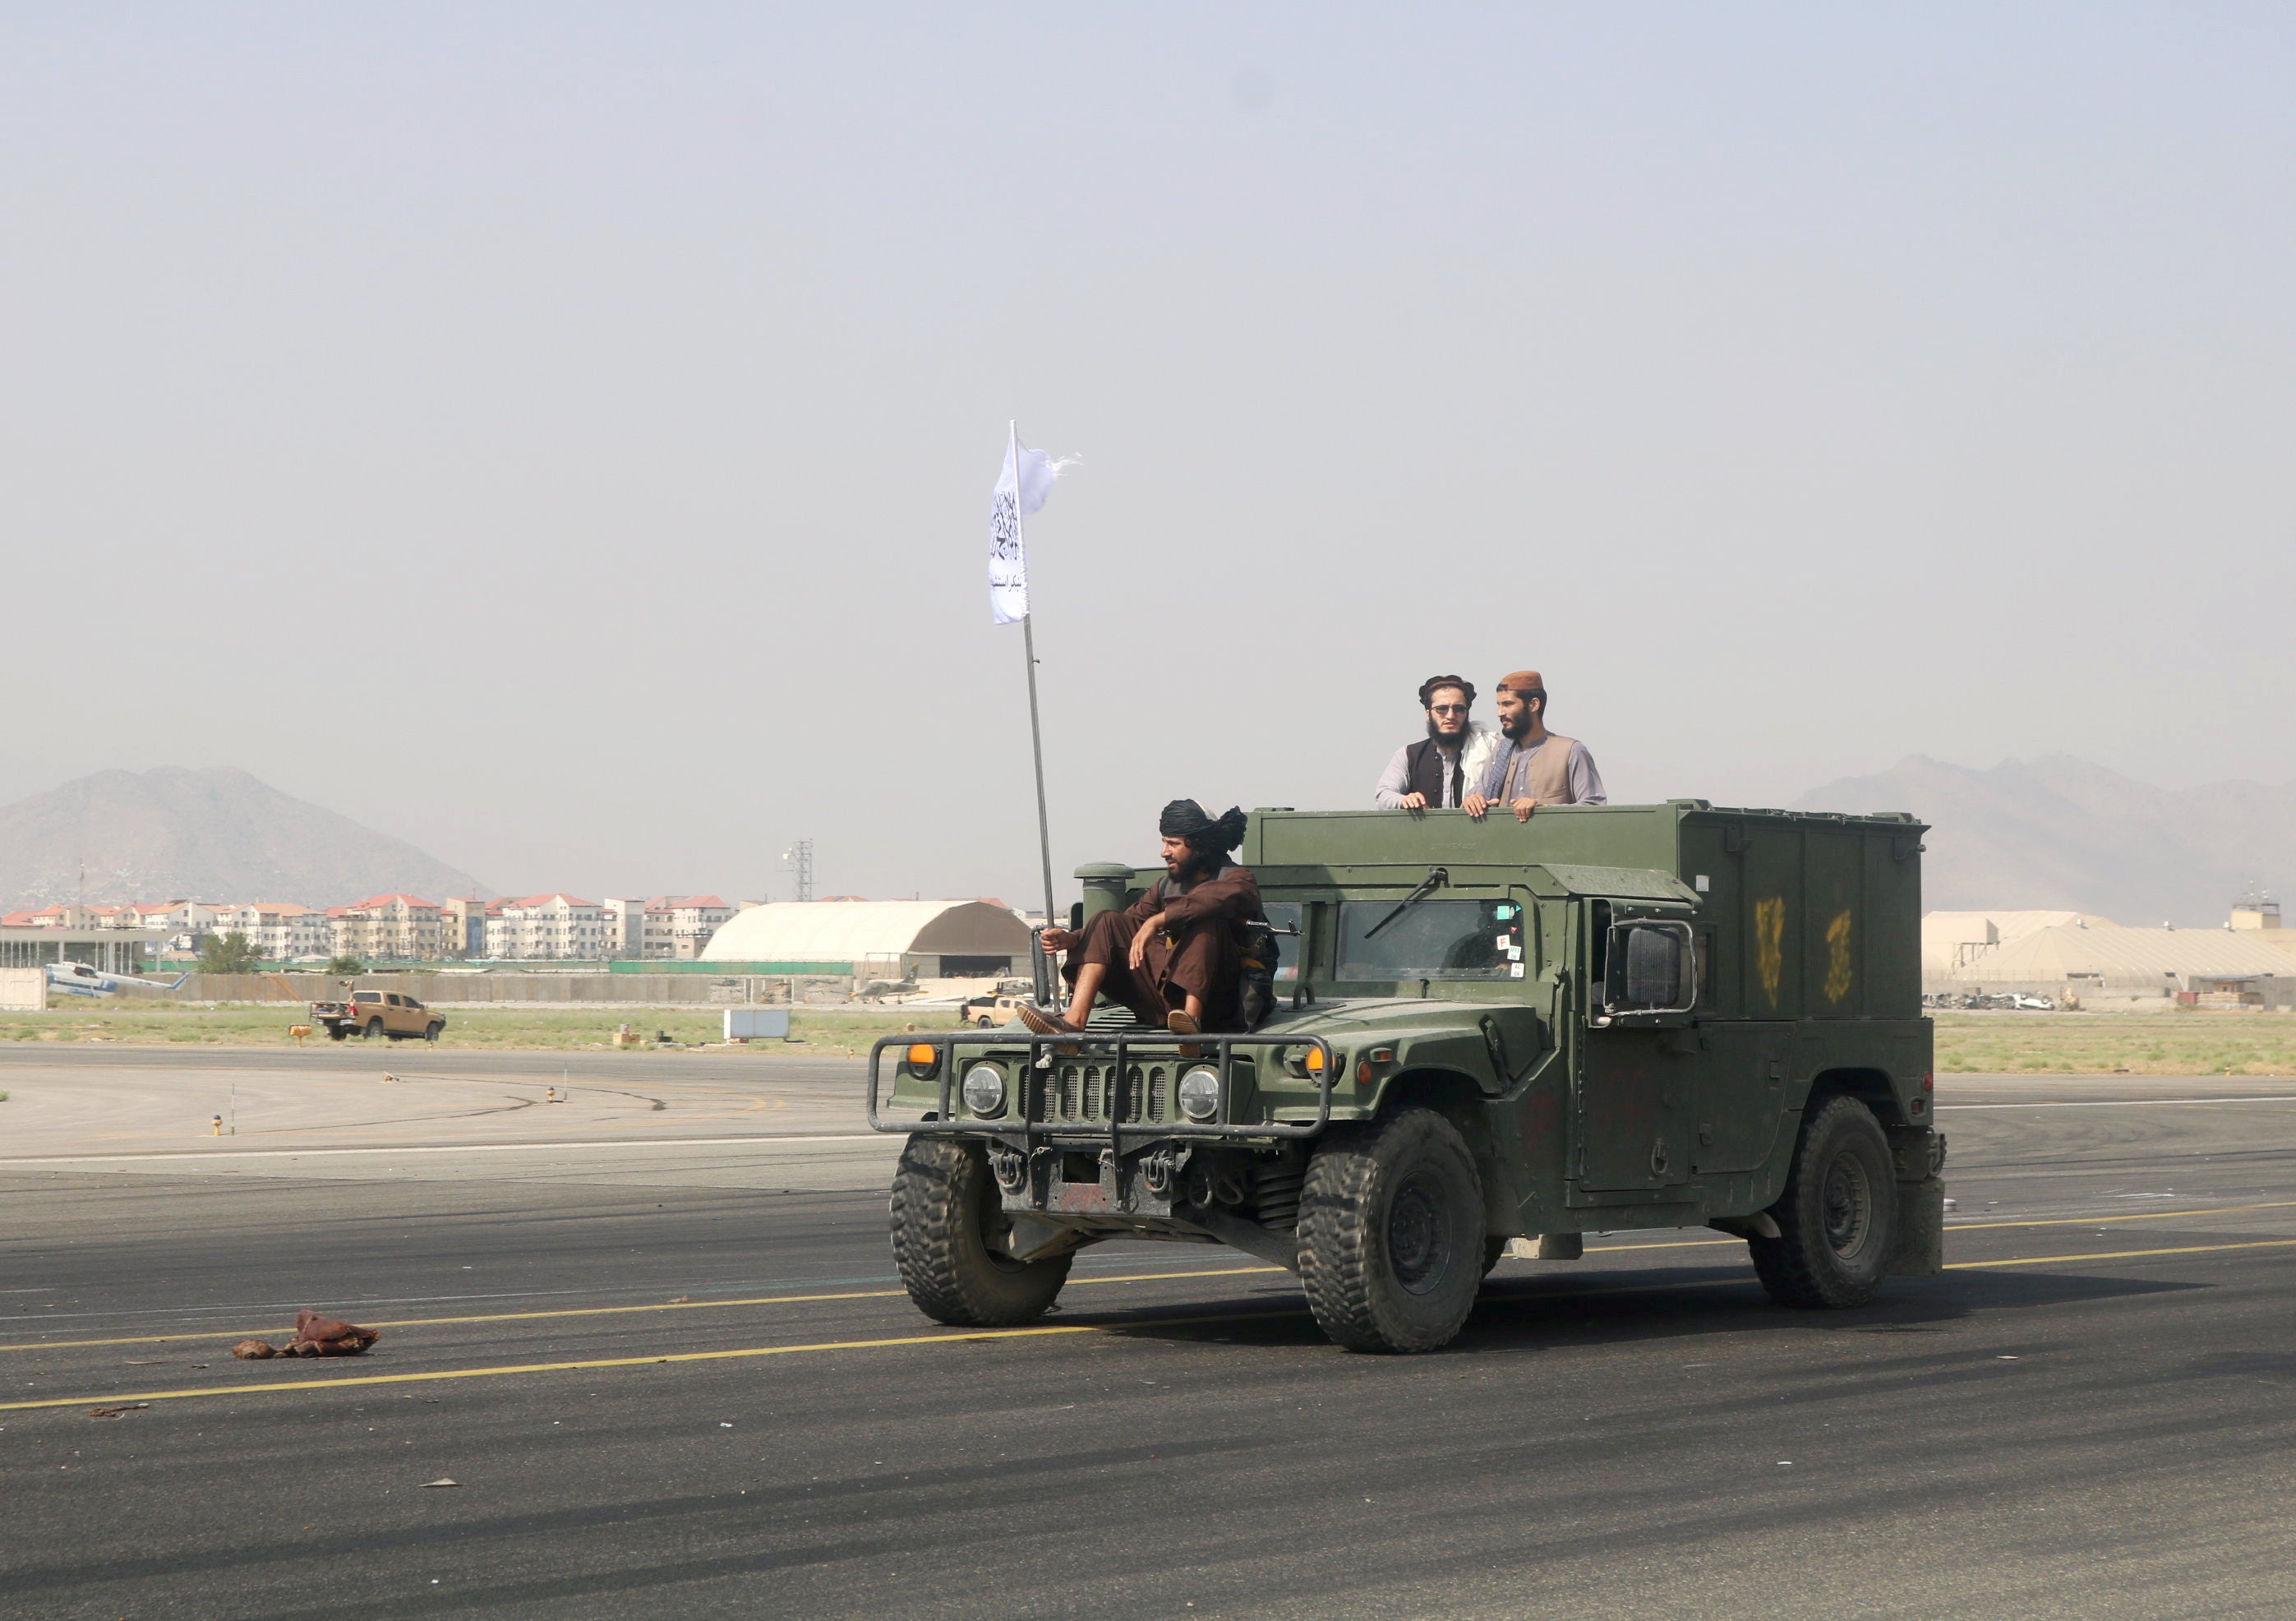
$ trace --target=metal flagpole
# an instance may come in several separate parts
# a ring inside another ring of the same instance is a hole
[[[1033,597],[1023,617],[1024,654],[1027,663],[1029,697],[1046,927],[1059,926],[1054,913],[1054,905],[1037,675],[1037,662],[1033,649]],[[1019,457],[1016,419],[1008,420],[1009,452],[1015,476],[1014,518],[1016,547],[1026,569],[1025,537],[1022,528],[1022,471]]]

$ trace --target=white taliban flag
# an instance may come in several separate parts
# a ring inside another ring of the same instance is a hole
[[[1004,625],[1025,621],[1029,612],[1027,571],[1021,520],[1041,508],[1058,473],[1077,458],[1055,459],[1019,441],[1013,433],[993,497],[991,520],[992,550],[988,567],[993,621]]]

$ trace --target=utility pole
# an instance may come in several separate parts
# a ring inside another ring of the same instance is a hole
[[[808,837],[798,841],[782,854],[783,867],[794,875],[797,901],[808,902],[815,899],[814,858],[814,842]]]

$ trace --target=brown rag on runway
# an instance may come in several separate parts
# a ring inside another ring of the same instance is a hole
[[[280,1355],[308,1356],[344,1356],[362,1354],[380,1337],[380,1330],[362,1328],[317,1313],[307,1308],[299,1312],[294,1336],[284,1347],[275,1347],[259,1339],[245,1339],[234,1345],[233,1355],[246,1360],[259,1360]]]
[[[379,1330],[362,1328],[316,1313],[308,1308],[298,1312],[295,1337],[283,1348],[284,1354],[306,1356],[332,1356],[361,1354],[380,1337]]]

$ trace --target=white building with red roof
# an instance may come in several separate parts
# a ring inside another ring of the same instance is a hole
[[[215,907],[211,932],[220,935],[235,932],[243,935],[261,958],[276,962],[323,959],[332,954],[332,933],[326,912],[290,902],[250,902]]]
[[[441,908],[437,904],[403,893],[373,896],[348,908],[329,909],[332,955],[349,956],[363,961],[439,961],[447,954]]]
[[[500,901],[488,908],[486,927],[486,956],[497,960],[602,959],[610,955],[603,909],[598,904],[558,892]]]
[[[697,960],[716,933],[733,915],[734,909],[717,895],[658,896],[646,903],[644,914],[644,956],[652,959]]]

